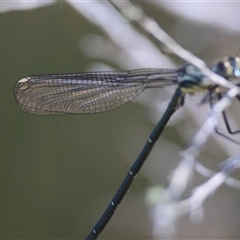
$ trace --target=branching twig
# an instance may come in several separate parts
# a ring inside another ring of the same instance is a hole
[[[160,204],[154,207],[153,212],[153,216],[154,222],[153,231],[155,238],[163,237],[167,237],[171,236],[174,232],[174,224],[180,216],[190,213],[192,217],[196,218],[201,219],[203,214],[203,210],[202,206],[203,202],[215,192],[223,183],[227,181],[229,175],[235,170],[240,167],[240,155],[230,158],[221,171],[215,174],[207,181],[201,185],[193,189],[191,197],[182,201],[173,202],[167,202],[164,204]],[[168,231],[165,230],[168,229]]]
[[[200,163],[198,162],[196,162],[195,167],[195,169],[198,173],[207,178],[210,178],[212,177],[217,173],[207,168]],[[239,189],[240,191],[240,181],[234,178],[230,177],[229,177],[225,180],[225,184],[233,188]]]
[[[134,6],[129,0],[123,1],[119,1],[109,0],[110,4],[111,3],[119,9],[120,9],[122,14],[130,21],[134,21],[143,29],[154,37],[168,48],[179,57],[183,59],[187,62],[191,63],[200,69],[202,73],[210,79],[215,83],[224,87],[229,88],[234,87],[234,84],[228,81],[222,77],[216,74],[210,70],[202,60],[198,58],[190,52],[184,49],[173,39],[157,24],[155,20],[150,18],[145,15],[141,8]]]

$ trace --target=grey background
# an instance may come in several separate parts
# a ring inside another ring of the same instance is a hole
[[[79,46],[80,40],[87,34],[95,33],[108,38],[104,32],[80,14],[68,4],[61,2],[46,7],[23,11],[12,11],[0,13],[0,97],[0,134],[0,238],[34,238],[65,239],[86,237],[111,199],[154,126],[149,116],[151,112],[146,106],[133,102],[115,110],[100,114],[67,116],[36,116],[23,113],[16,105],[13,92],[14,84],[24,76],[41,73],[60,73],[88,71],[90,65],[96,62],[107,64],[118,71],[121,68],[110,59],[87,57]],[[146,190],[153,185],[166,186],[169,175],[178,162],[180,150],[187,146],[198,127],[187,110],[182,109],[182,116],[176,125],[172,125],[163,133],[163,139],[158,142],[152,154],[116,213],[100,238],[121,239],[151,238],[150,207],[144,202]],[[144,9],[151,16],[182,45],[210,63],[227,54],[236,55],[239,50],[240,35],[236,32],[183,19],[151,4],[142,4]],[[194,224],[187,217],[183,217],[179,224],[176,238],[240,238],[239,221],[239,208],[240,196],[237,190],[224,186],[205,204],[205,218],[202,223]],[[199,159],[210,168],[217,169],[218,162],[230,156],[228,150],[219,146],[215,139],[210,139]],[[142,100],[153,101],[152,96],[162,96],[165,101],[168,96],[164,90],[154,90],[143,95]],[[191,187],[206,180],[197,174]],[[180,66],[183,62],[169,54],[170,59]],[[197,109],[196,114],[207,113]],[[213,11],[219,11],[217,3]],[[162,46],[153,40],[160,50]],[[156,112],[156,119],[162,115]],[[240,8],[239,3],[232,8]],[[224,22],[224,14],[231,15],[227,10],[223,15]],[[151,173],[152,168],[156,173]],[[187,134],[183,134],[187,128]]]

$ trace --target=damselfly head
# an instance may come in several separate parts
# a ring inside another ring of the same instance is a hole
[[[221,61],[220,61],[213,66],[212,70],[216,73],[228,79],[229,78],[240,78],[240,57],[228,57],[230,56],[226,57]]]

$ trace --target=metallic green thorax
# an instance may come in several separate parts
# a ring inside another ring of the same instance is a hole
[[[212,86],[208,83],[207,85],[204,80],[205,78],[205,77],[198,68],[191,64],[188,64],[184,66],[182,76],[179,77],[179,85],[182,91],[182,92],[186,93],[193,94],[197,92],[206,90],[207,89]]]

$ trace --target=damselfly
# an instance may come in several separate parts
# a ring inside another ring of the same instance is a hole
[[[120,106],[132,100],[144,90],[150,88],[159,88],[167,86],[176,85],[176,90],[167,108],[162,117],[154,129],[146,143],[111,202],[104,213],[87,238],[88,239],[96,239],[105,227],[128,190],[136,175],[139,171],[155,143],[161,134],[171,116],[176,110],[180,106],[184,105],[184,98],[186,94],[193,94],[200,91],[208,91],[207,95],[201,102],[210,102],[210,106],[215,101],[221,98],[222,89],[211,82],[194,65],[187,64],[180,69],[142,69],[123,72],[104,72],[82,73],[58,74],[35,75],[23,78],[16,83],[15,90],[15,94],[18,105],[23,111],[34,114],[46,115],[55,114],[85,114],[103,112]],[[233,81],[240,76],[240,57],[227,57],[213,66],[212,70],[225,78]],[[229,133],[234,134],[240,132],[240,130],[232,130],[229,123],[225,112],[224,111],[223,118]],[[236,98],[240,101],[240,95]]]

